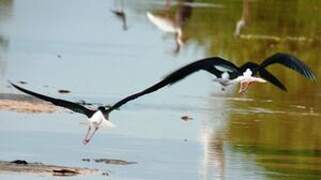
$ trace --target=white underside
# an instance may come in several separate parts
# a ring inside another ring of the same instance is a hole
[[[101,111],[97,111],[92,117],[88,119],[89,123],[89,127],[90,126],[94,128],[111,128],[116,126],[110,121],[105,118]]]
[[[248,82],[253,82],[266,83],[267,81],[261,78],[257,77],[251,77],[253,76],[249,77],[240,76],[232,80],[225,79],[219,78],[214,79],[213,81],[220,83],[222,86],[226,86],[234,84],[247,82],[250,83]]]
[[[228,72],[224,72],[224,74],[223,72],[220,78],[218,78],[214,79],[214,81],[219,83],[223,86],[227,86],[232,84],[235,83],[228,78],[230,78]]]
[[[224,86],[231,85],[229,84],[244,83],[251,83],[253,82],[266,83],[267,81],[259,77],[252,76],[253,73],[252,72],[250,69],[246,69],[242,76],[238,76],[238,77],[232,80],[229,79],[229,76],[227,72],[222,73],[222,77],[220,78],[215,79],[215,80]]]
[[[248,82],[248,83],[253,82],[266,83],[267,81],[261,78],[257,77],[250,76],[248,77],[244,76],[240,76],[236,78],[232,80],[231,79],[231,84],[241,82],[239,83]]]
[[[176,33],[178,31],[174,23],[169,19],[159,16],[153,14],[150,12],[148,12],[146,13],[149,20],[156,26],[161,30],[165,32],[174,33]]]

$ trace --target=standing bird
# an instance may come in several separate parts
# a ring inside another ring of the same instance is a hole
[[[128,29],[127,22],[126,14],[124,10],[124,1],[122,0],[115,0],[114,2],[114,6],[115,6],[114,10],[111,10],[111,11],[116,17],[117,18],[122,21],[122,27],[125,32]]]
[[[183,34],[185,26],[191,17],[192,13],[192,6],[190,5],[195,0],[179,0],[178,3],[177,7],[175,7],[175,17],[169,16],[170,12],[170,1],[166,1],[166,9],[164,9],[162,14],[154,14],[150,12],[146,13],[148,20],[153,24],[160,30],[170,34],[174,34],[175,38],[176,46],[174,53],[179,53],[179,52],[185,43],[186,39]]]
[[[122,21],[123,26],[122,26],[124,31],[126,31],[128,29],[127,24],[126,15],[124,11],[122,10],[111,10],[112,13],[118,18]]]
[[[11,85],[17,89],[25,93],[33,96],[46,101],[50,102],[55,105],[69,109],[75,112],[83,114],[87,116],[88,118],[89,124],[87,132],[85,137],[83,140],[83,144],[85,144],[89,143],[91,139],[94,135],[97,130],[101,127],[114,127],[114,123],[113,125],[108,119],[108,114],[105,106],[100,106],[95,110],[89,109],[79,104],[72,102],[60,99],[53,98],[51,97],[36,93],[18,86],[18,85],[14,84],[10,82]],[[90,134],[91,130],[93,132]]]
[[[207,58],[193,62],[178,69],[168,75],[162,80],[146,89],[131,95],[119,101],[106,110],[108,112],[115,110],[129,101],[133,100],[141,96],[151,93],[168,85],[172,85],[183,79],[188,76],[200,70],[203,70],[215,75],[214,81],[218,82],[224,87],[229,85],[234,84],[240,83],[239,93],[244,93],[248,89],[249,85],[255,82],[265,83],[267,81],[284,91],[287,91],[286,87],[273,75],[268,71],[265,68],[273,64],[280,64],[293,70],[301,74],[306,78],[311,80],[315,79],[314,73],[304,63],[294,56],[288,54],[282,53],[277,53],[265,59],[261,64],[257,64],[252,62],[248,62],[239,67],[228,61],[222,58],[218,57],[213,57]],[[258,74],[261,77],[257,77]]]

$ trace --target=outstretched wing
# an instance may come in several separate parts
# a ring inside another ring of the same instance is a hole
[[[277,63],[285,66],[301,74],[305,77],[309,79],[315,79],[315,76],[311,69],[300,60],[294,56],[288,54],[282,53],[277,53],[269,57],[262,62],[260,66],[263,68],[264,68],[272,64],[273,64]]]
[[[35,92],[30,91],[10,82],[11,85],[17,89],[25,93],[36,97],[43,100],[50,102],[55,105],[59,106],[72,110],[72,111],[84,114],[88,117],[91,117],[94,112],[95,111],[90,110],[85,107],[75,103],[60,99],[58,99],[54,98],[39,94]]]
[[[284,91],[287,91],[286,87],[272,74],[265,69],[263,68],[259,70],[259,73],[262,78],[268,81],[277,87]]]
[[[157,83],[144,90],[137,93],[131,95],[123,99],[116,103],[105,112],[108,113],[118,108],[129,101],[133,100],[137,98],[146,94],[151,93],[165,86],[174,84],[195,72],[202,70],[208,71],[216,76],[220,76],[222,72],[217,68],[219,67],[224,68],[229,71],[232,72],[237,72],[239,68],[232,63],[224,59],[217,57],[212,57],[210,58],[202,59],[189,64],[182,67],[167,75],[164,79]]]
[[[167,82],[167,84],[171,85],[175,83],[200,70],[204,70],[209,72],[218,77],[225,71],[230,72],[237,72],[240,70],[237,66],[230,62],[222,58],[218,57],[209,57],[211,58],[202,59],[186,65],[174,71],[166,76],[165,77],[162,81]]]

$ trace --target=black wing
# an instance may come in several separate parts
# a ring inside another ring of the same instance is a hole
[[[133,100],[137,98],[146,94],[151,93],[165,86],[174,84],[195,72],[202,70],[208,71],[216,76],[220,76],[222,72],[218,70],[215,66],[219,66],[224,68],[227,69],[232,72],[237,72],[239,68],[232,63],[224,59],[217,57],[210,57],[212,58],[208,58],[196,61],[176,70],[165,77],[164,79],[148,88],[144,90],[137,93],[131,95],[123,99],[116,103],[107,110],[106,113],[108,113],[118,108],[129,101]]]
[[[262,62],[260,66],[263,68],[264,68],[272,64],[278,63],[287,67],[301,74],[305,77],[309,79],[315,79],[315,75],[314,74],[308,66],[304,64],[304,63],[294,56],[288,54],[282,53],[277,53],[269,57]]]
[[[259,73],[262,78],[268,81],[277,87],[284,91],[287,91],[286,87],[273,75],[265,69],[263,68],[259,70]]]
[[[200,70],[204,70],[209,72],[218,77],[223,73],[221,69],[218,69],[219,67],[223,69],[223,68],[230,72],[237,72],[240,70],[237,66],[230,62],[222,58],[218,57],[209,57],[211,58],[202,59],[186,65],[182,67],[167,75],[162,81],[166,81],[168,83],[167,84],[171,85]]]
[[[84,114],[88,117],[91,117],[94,112],[95,111],[90,110],[85,107],[75,103],[64,100],[54,98],[39,94],[25,89],[14,84],[10,82],[11,85],[17,89],[25,93],[36,97],[43,100],[48,101],[55,105],[59,106],[72,110],[72,111]]]

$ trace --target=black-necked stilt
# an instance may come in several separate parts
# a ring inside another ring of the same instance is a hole
[[[282,90],[286,91],[285,86],[275,77],[265,69],[269,65],[278,63],[296,71],[309,79],[315,79],[315,76],[311,70],[302,62],[294,56],[282,53],[278,53],[264,60],[260,65],[252,62],[248,62],[239,67],[224,59],[219,57],[212,57],[196,61],[176,70],[165,77],[164,79],[148,88],[137,93],[128,96],[106,109],[107,106],[100,106],[95,110],[89,109],[79,104],[65,100],[53,98],[30,91],[11,83],[14,87],[23,92],[52,103],[52,104],[66,108],[76,112],[84,114],[88,117],[89,125],[87,133],[83,141],[84,145],[88,143],[98,129],[103,126],[111,127],[115,126],[108,119],[110,112],[120,107],[128,102],[146,94],[148,94],[168,85],[171,85],[183,79],[189,75],[200,70],[204,70],[216,76],[215,81],[219,82],[222,86],[227,86],[231,84],[240,83],[241,85],[239,92],[242,93],[246,91],[250,83],[257,82],[264,82],[268,81]],[[94,128],[93,132],[89,135],[92,128]],[[261,77],[255,77],[258,73]]]
[[[301,74],[308,79],[315,79],[315,76],[308,66],[307,67],[304,63],[294,56],[288,54],[282,53],[277,53],[264,60],[261,64],[257,64],[252,62],[248,62],[239,67],[228,61],[222,58],[218,57],[212,57],[199,60],[184,66],[176,70],[168,75],[162,80],[146,89],[134,94],[130,95],[116,103],[107,110],[105,111],[110,112],[128,102],[146,94],[148,94],[168,85],[171,85],[200,70],[206,71],[216,76],[214,81],[219,82],[223,86],[240,83],[240,88],[239,93],[244,93],[252,82],[259,82],[264,83],[268,81],[274,85],[282,90],[287,91],[286,87],[273,75],[268,71],[265,68],[273,64],[280,64],[292,69]],[[261,77],[257,77],[258,74]]]
[[[108,119],[109,110],[107,113],[105,106],[99,106],[96,110],[92,110],[87,108],[86,107],[76,103],[60,99],[54,98],[47,96],[34,92],[31,91],[18,86],[17,85],[10,82],[12,86],[13,86],[17,89],[25,93],[36,97],[43,100],[50,102],[55,105],[69,109],[75,112],[83,114],[87,116],[89,124],[87,132],[85,137],[83,141],[84,144],[87,144],[91,139],[94,135],[97,130],[102,127],[114,127],[114,123],[113,125]],[[91,130],[93,132],[90,134]]]
[[[241,87],[239,92],[243,92],[247,90],[248,86],[253,82],[259,82],[268,81],[282,90],[287,91],[286,87],[273,75],[268,71],[265,69],[270,65],[275,64],[279,64],[291,69],[299,73],[305,77],[306,78],[312,80],[316,79],[315,75],[314,74],[311,69],[300,60],[296,57],[292,55],[284,53],[277,53],[267,58],[260,63],[262,64],[257,64],[252,62],[248,62],[242,65],[238,70],[238,77],[232,81],[240,82],[241,83]],[[261,78],[257,80],[257,75],[261,76]]]

